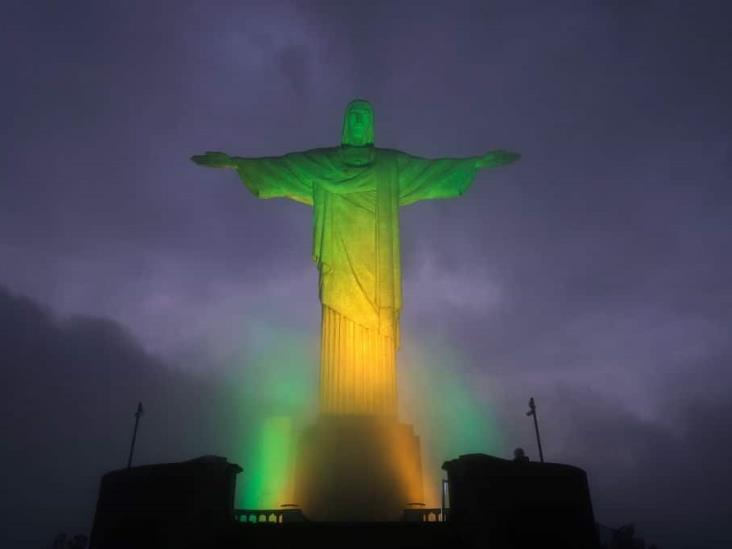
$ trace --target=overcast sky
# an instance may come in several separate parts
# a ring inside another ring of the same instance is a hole
[[[344,106],[356,96],[375,105],[376,144],[428,157],[476,155],[498,147],[522,153],[519,164],[482,173],[461,199],[413,204],[402,211],[404,355],[416,356],[436,340],[460,355],[453,369],[491,409],[507,455],[517,445],[536,457],[524,405],[532,394],[540,405],[548,457],[588,469],[597,519],[611,527],[635,521],[641,534],[664,547],[729,547],[732,531],[726,513],[732,507],[731,436],[732,212],[732,8],[724,1],[441,2],[305,1],[294,2],[2,2],[0,25],[0,347],[2,366],[3,471],[19,471],[1,497],[6,547],[36,547],[62,529],[88,530],[100,473],[120,466],[135,404],[141,395],[204,414],[242,346],[265,346],[257,335],[263,322],[302,340],[316,354],[320,316],[316,270],[310,261],[311,209],[287,200],[257,201],[231,172],[203,169],[189,162],[190,155],[217,149],[241,156],[263,156],[338,144]],[[198,422],[171,413],[157,424],[165,440],[140,458],[150,462],[225,451],[235,428],[210,414]]]

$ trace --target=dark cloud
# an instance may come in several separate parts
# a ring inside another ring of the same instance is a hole
[[[51,307],[61,318],[82,314],[94,320],[59,321],[29,302],[5,297],[19,327],[12,344],[26,350],[7,374],[10,399],[35,428],[11,431],[18,444],[47,451],[51,443],[27,434],[85,420],[81,409],[89,395],[112,394],[112,379],[120,378],[121,395],[100,409],[129,409],[144,387],[201,387],[237,351],[256,318],[283,318],[300,333],[318,334],[317,278],[310,260],[310,210],[298,203],[254,200],[231,173],[197,168],[188,156],[216,148],[240,155],[269,155],[338,143],[343,106],[355,95],[371,99],[376,106],[377,143],[426,156],[467,155],[498,147],[522,151],[522,161],[509,169],[481,174],[463,199],[416,204],[403,210],[404,329],[413,345],[440,337],[463,352],[465,376],[493,388],[509,440],[515,431],[509,410],[530,393],[561,417],[566,460],[581,455],[593,478],[613,478],[597,485],[599,518],[645,521],[651,538],[684,524],[692,537],[703,523],[700,513],[678,518],[672,494],[721,494],[695,486],[723,485],[722,457],[730,454],[722,433],[714,451],[714,417],[725,412],[720,395],[730,387],[728,333],[732,301],[731,218],[732,45],[729,2],[533,2],[320,2],[93,3],[13,2],[4,7],[0,36],[1,87],[0,178],[0,283]],[[610,441],[630,452],[657,500],[614,481],[625,475],[639,479],[620,451],[598,450]],[[110,456],[76,470],[87,475],[113,465],[121,452],[104,443]],[[51,405],[61,398],[76,415],[64,423]],[[127,417],[113,429],[115,444],[126,445]],[[722,522],[714,508],[707,516],[709,532]],[[622,514],[623,489],[633,496]],[[693,465],[701,453],[710,467]],[[89,381],[74,389],[73,376]]]
[[[132,425],[132,415],[139,399],[144,401],[149,413],[144,417],[138,447],[137,462],[174,461],[216,450],[206,427],[215,395],[210,381],[170,368],[158,359],[144,352],[124,328],[110,320],[88,317],[57,318],[31,300],[13,295],[0,287],[0,354],[3,358],[0,380],[3,390],[0,413],[4,448],[0,458],[6,481],[2,495],[3,523],[0,544],[4,547],[37,547],[49,542],[60,531],[89,533],[98,483],[102,472],[125,466]]]
[[[649,388],[632,379],[621,379],[627,375],[621,371],[607,372],[604,382],[614,387],[609,391],[591,380],[603,376],[598,368],[591,377],[558,373],[551,382],[537,382],[535,375],[487,376],[479,383],[485,394],[491,394],[508,448],[522,446],[534,460],[538,457],[532,423],[524,414],[529,394],[537,398],[544,454],[548,461],[577,464],[588,472],[596,518],[604,524],[616,527],[633,521],[641,535],[662,547],[725,547],[732,539],[725,517],[732,502],[732,479],[728,471],[732,442],[726,419],[732,411],[727,395],[732,361],[732,350],[728,346],[722,354],[693,363],[693,373],[686,368],[669,368],[656,374],[656,384]],[[660,415],[655,415],[651,401],[660,400]],[[717,388],[709,386],[709,379],[717,380]]]
[[[669,415],[664,426],[654,421],[643,421],[618,409],[616,404],[598,395],[558,390],[557,395],[565,412],[561,415],[563,435],[561,455],[566,460],[584,464],[590,472],[597,515],[614,524],[632,520],[657,543],[663,547],[722,547],[729,544],[732,538],[725,524],[725,517],[732,502],[732,482],[728,470],[729,457],[732,453],[732,440],[725,419],[732,411],[729,401],[719,395],[695,394],[682,398],[668,398],[665,402]],[[732,355],[727,355],[726,361],[717,365],[716,372],[726,378]]]

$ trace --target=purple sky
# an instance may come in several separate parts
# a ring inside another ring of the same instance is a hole
[[[44,474],[20,473],[2,497],[4,547],[34,547],[62,529],[88,526],[99,473],[120,466],[103,435],[116,429],[126,434],[143,379],[204,410],[207,390],[252,320],[265,316],[318,338],[317,272],[310,261],[310,209],[293,201],[256,201],[231,173],[199,168],[187,159],[193,154],[217,149],[242,156],[263,156],[338,144],[344,106],[353,97],[369,98],[376,111],[376,144],[424,156],[467,156],[498,148],[520,151],[524,158],[509,169],[482,172],[462,199],[419,203],[402,210],[404,293],[403,330],[412,344],[439,339],[461,349],[471,384],[490,393],[508,444],[534,450],[523,409],[530,394],[540,403],[550,458],[584,466],[590,474],[597,518],[612,527],[635,520],[642,535],[668,548],[730,546],[732,531],[725,514],[732,507],[731,438],[732,210],[732,10],[726,1],[464,2],[373,2],[4,2],[0,22],[0,151],[0,333],[3,433],[9,433],[3,468]],[[210,424],[167,429],[168,445],[147,459],[184,459],[207,451]]]

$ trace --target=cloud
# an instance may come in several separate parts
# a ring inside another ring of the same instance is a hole
[[[559,418],[554,418],[548,413],[544,419],[545,424],[559,419],[563,427],[551,429],[557,433],[560,443],[555,455],[566,461],[581,464],[589,471],[597,516],[611,525],[617,526],[624,522],[635,522],[641,533],[662,547],[723,547],[731,542],[732,538],[725,524],[725,514],[732,504],[732,481],[728,471],[729,460],[732,455],[732,438],[724,420],[732,411],[732,405],[727,398],[708,393],[687,396],[681,401],[676,398],[668,398],[665,403],[669,416],[666,420],[650,422],[630,413],[616,402],[595,392],[557,388],[554,403],[550,400],[546,405],[564,409]],[[727,371],[732,358],[731,354],[715,367],[722,380],[730,375]]]
[[[0,467],[9,472],[0,500],[3,517],[0,539],[1,547],[37,547],[49,542],[59,531],[89,533],[101,474],[126,466],[134,414],[138,401],[142,401],[146,412],[141,421],[134,463],[139,464],[178,461],[209,454],[222,455],[247,468],[256,456],[257,431],[266,415],[290,415],[300,417],[313,411],[316,351],[302,333],[282,319],[253,316],[244,324],[238,318],[229,342],[216,342],[227,351],[212,357],[210,353],[200,354],[195,368],[163,359],[146,351],[138,340],[117,321],[80,315],[61,317],[32,300],[11,293],[0,286],[0,356],[4,357],[0,377],[0,430],[4,436]],[[238,491],[244,491],[249,476],[242,475]],[[191,353],[183,353],[183,358],[190,361]]]
[[[4,440],[0,460],[3,470],[15,472],[7,476],[1,503],[4,526],[0,531],[0,544],[4,547],[37,547],[49,542],[60,531],[89,533],[97,488],[101,473],[125,466],[134,411],[138,401],[143,401],[148,412],[142,421],[135,463],[174,461],[217,451],[209,433],[210,406],[215,395],[211,381],[170,368],[160,360],[146,353],[128,332],[117,323],[106,319],[87,317],[60,319],[31,300],[13,295],[0,287],[0,353],[3,357],[0,381],[3,391],[0,401],[0,422]]]
[[[453,308],[459,310],[461,314],[485,313],[502,305],[503,297],[501,289],[498,284],[478,262],[451,264],[444,264],[430,248],[423,245],[413,261],[412,269],[417,271],[404,281],[409,293],[416,296],[408,306],[418,314],[443,314],[446,308]],[[429,302],[426,296],[430,296]]]

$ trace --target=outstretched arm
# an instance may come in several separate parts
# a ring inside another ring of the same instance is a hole
[[[400,192],[399,197],[399,203],[403,206],[423,200],[453,198],[461,195],[470,187],[478,170],[482,168],[496,167],[508,164],[517,160],[521,155],[507,151],[497,150],[483,155],[460,158],[425,159],[400,152],[398,158]]]
[[[308,162],[307,153],[292,153],[277,157],[268,157],[252,158],[234,157],[222,152],[209,151],[204,154],[193,156],[192,161],[205,167],[224,168],[234,169],[245,186],[258,198],[264,199],[275,198],[286,198],[309,205],[313,204],[312,191],[312,179],[307,168],[312,162]]]
[[[484,168],[494,168],[512,163],[518,160],[522,156],[518,153],[501,150],[494,150],[476,158],[475,167],[479,169]]]
[[[208,167],[221,168],[230,168],[235,169],[236,167],[235,159],[231,157],[226,153],[213,151],[208,151],[202,155],[195,155],[191,157],[192,161],[197,164]]]

